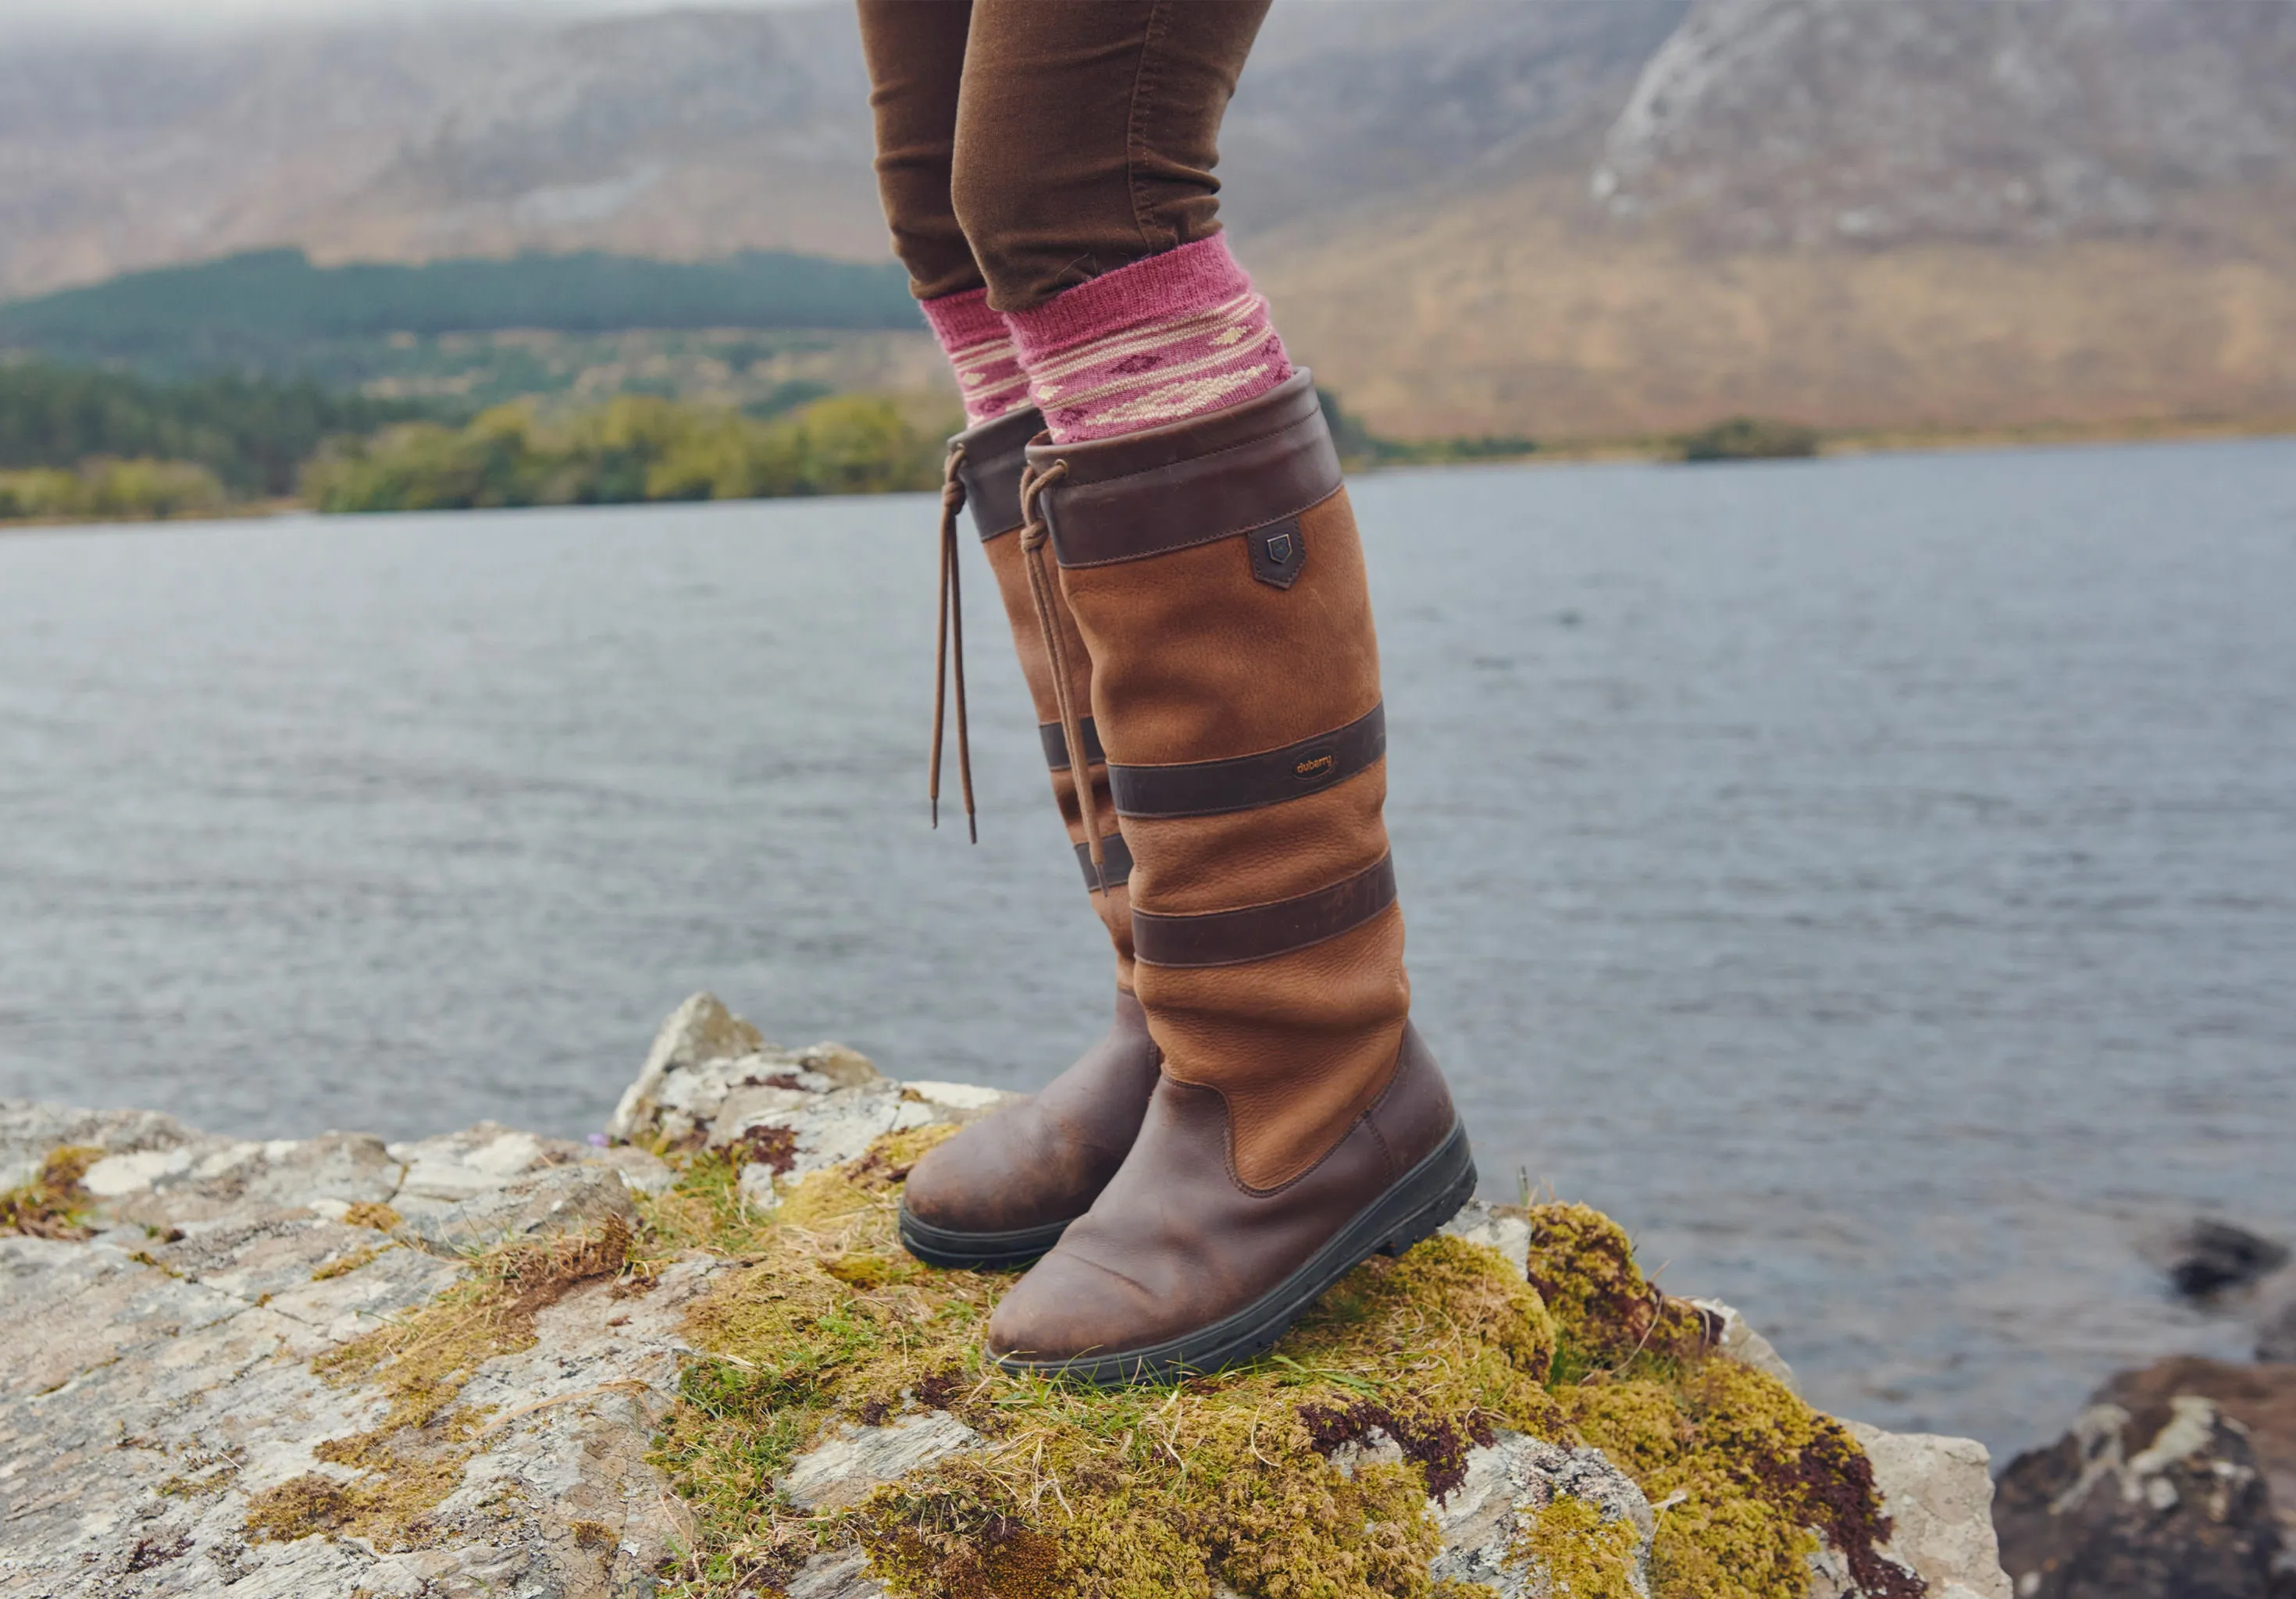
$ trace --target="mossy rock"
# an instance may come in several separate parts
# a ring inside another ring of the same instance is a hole
[[[1922,1591],[1873,1554],[1889,1524],[1855,1441],[1776,1381],[1714,1352],[1710,1318],[1648,1283],[1621,1229],[1591,1208],[1554,1204],[1515,1211],[1532,1230],[1528,1276],[1493,1249],[1445,1235],[1351,1273],[1262,1361],[1168,1386],[1098,1390],[1004,1374],[981,1357],[980,1333],[1009,1276],[931,1270],[902,1253],[893,1228],[900,1182],[922,1151],[952,1129],[931,1127],[882,1139],[862,1160],[791,1184],[769,1219],[741,1207],[732,1169],[704,1158],[650,1212],[660,1238],[739,1256],[688,1319],[695,1360],[656,1454],[694,1516],[697,1546],[663,1590],[686,1598],[771,1591],[817,1552],[858,1544],[898,1599],[1144,1599],[1233,1592],[1255,1599],[1454,1599],[1486,1590],[1429,1576],[1441,1542],[1427,1501],[1457,1484],[1469,1453],[1506,1431],[1607,1454],[1660,1509],[1650,1553],[1651,1588],[1664,1599],[1805,1599],[1820,1530],[1891,1599]],[[833,1512],[799,1507],[777,1486],[791,1464],[835,1426],[873,1426],[922,1411],[948,1411],[981,1440]],[[1519,1552],[1578,1599],[1629,1594],[1619,1525],[1561,1500],[1521,1518]]]
[[[483,1419],[460,1396],[480,1363],[533,1342],[536,1312],[574,1286],[610,1275],[644,1280],[671,1257],[702,1255],[720,1264],[684,1318],[693,1357],[652,1455],[683,1500],[691,1547],[659,1574],[668,1599],[773,1593],[816,1555],[857,1547],[896,1599],[1459,1599],[1491,1589],[1430,1574],[1444,1540],[1432,1508],[1506,1437],[1600,1454],[1658,1513],[1645,1540],[1641,1501],[1629,1517],[1568,1496],[1513,1499],[1512,1592],[1614,1599],[1805,1599],[1821,1533],[1874,1599],[1913,1599],[1922,1584],[1874,1554],[1890,1531],[1868,1465],[1852,1438],[1775,1379],[1716,1352],[1710,1317],[1648,1283],[1619,1226],[1583,1204],[1508,1210],[1528,1228],[1527,1272],[1491,1246],[1439,1234],[1397,1259],[1374,1259],[1338,1283],[1263,1360],[1166,1386],[1097,1390],[1004,1374],[981,1356],[982,1329],[1011,1276],[933,1270],[902,1251],[894,1229],[901,1184],[920,1155],[955,1129],[937,1125],[882,1136],[859,1160],[785,1184],[769,1214],[746,1201],[731,1157],[693,1156],[674,1189],[642,1201],[640,1227],[495,1250],[444,1299],[323,1359],[331,1381],[376,1387],[390,1402],[378,1425],[319,1450],[347,1475],[302,1477],[255,1496],[250,1536],[285,1540],[320,1531],[404,1549],[434,1540],[428,1515],[460,1482]],[[792,1498],[791,1465],[835,1431],[934,1414],[962,1446],[864,1494]]]

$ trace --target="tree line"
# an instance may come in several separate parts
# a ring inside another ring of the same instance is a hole
[[[345,340],[522,330],[591,332],[643,329],[912,329],[922,324],[898,265],[853,263],[781,252],[748,252],[711,261],[676,262],[590,252],[444,260],[419,265],[371,263],[321,267],[290,248],[125,275],[102,283],[0,305],[0,347],[75,363],[119,362],[161,373],[226,369],[296,373],[315,352]]]
[[[436,413],[425,405],[330,392],[308,382],[283,383],[226,373],[167,385],[122,373],[40,364],[0,365],[0,472],[78,472],[84,463],[109,460],[163,461],[188,464],[209,474],[226,496],[246,501],[295,493],[302,468],[327,437],[364,432]]]
[[[823,399],[784,416],[765,421],[730,409],[627,394],[593,410],[553,419],[525,402],[492,408],[461,427],[417,422],[330,443],[309,465],[302,478],[305,502],[324,512],[351,512],[875,493],[931,488],[940,480],[940,431],[916,427],[892,401],[865,395]]]
[[[382,400],[242,376],[217,376],[168,386],[119,373],[20,364],[0,366],[0,519],[131,518],[210,513],[239,503],[295,496],[321,512],[368,512],[882,492],[931,488],[938,481],[942,430],[921,425],[892,400],[869,396],[832,397],[764,419],[724,406],[627,394],[586,410],[556,414],[523,401],[465,417],[425,402]]]

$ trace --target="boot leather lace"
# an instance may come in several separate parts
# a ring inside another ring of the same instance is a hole
[[[1037,622],[1046,648],[1070,772],[1077,787],[1080,820],[1085,831],[1097,891],[1106,893],[1106,861],[1097,821],[1095,789],[1071,685],[1070,661],[1054,596],[1055,578],[1044,556],[1050,532],[1038,506],[1043,490],[1066,475],[1066,463],[1057,462],[1048,468],[1024,467],[1020,495],[1023,521],[1021,536]],[[967,456],[964,446],[955,445],[947,456],[941,495],[939,573],[934,708],[928,784],[933,826],[937,826],[945,727],[953,663],[957,759],[970,837],[977,843],[977,820],[971,772],[964,653],[957,520],[967,500],[961,473]]]
[[[1041,470],[1031,464],[1024,468],[1020,493],[1023,522],[1020,534],[1037,619],[1049,660],[1070,772],[1077,790],[1080,820],[1085,832],[1097,893],[1107,892],[1106,866],[1100,829],[1097,824],[1095,788],[1081,729],[1081,715],[1074,701],[1070,659],[1054,598],[1056,578],[1045,556],[1050,531],[1039,508],[1043,490],[1067,475],[1067,463],[1059,461]]]
[[[964,674],[957,519],[967,501],[961,472],[967,457],[964,445],[953,445],[947,460],[941,495],[939,611],[937,631],[937,658],[928,793],[932,825],[937,829],[945,723],[953,641],[957,760],[970,840],[978,844],[977,819],[971,770]]]

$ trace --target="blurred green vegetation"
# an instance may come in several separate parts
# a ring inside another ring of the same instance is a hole
[[[1816,429],[1775,420],[1743,416],[1728,419],[1677,439],[1680,460],[1694,463],[1760,459],[1804,458],[1817,455],[1822,437]]]
[[[349,512],[871,493],[932,488],[939,482],[943,433],[917,426],[890,400],[860,395],[823,399],[780,420],[762,421],[729,408],[685,404],[649,396],[625,395],[599,408],[553,420],[525,403],[494,407],[461,427],[412,422],[368,438],[333,440],[314,458],[302,477],[303,498],[322,512]]]
[[[196,463],[144,458],[126,460],[92,457],[71,470],[46,468],[0,472],[0,519],[137,519],[209,514],[224,509],[231,496],[214,472]]]
[[[342,432],[363,432],[407,419],[440,414],[438,406],[331,393],[306,382],[283,384],[234,375],[212,376],[181,384],[160,385],[122,373],[26,364],[0,365],[0,471],[48,469],[74,472],[82,462],[102,458],[169,460],[194,464],[212,476],[232,497],[244,499],[291,494],[303,463],[325,438]]]

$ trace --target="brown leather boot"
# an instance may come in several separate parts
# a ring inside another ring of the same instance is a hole
[[[1077,446],[1031,445],[1025,542],[1039,562],[1047,545],[1093,662],[1092,701],[1134,870],[1131,883],[1136,990],[1164,1058],[1138,1140],[1090,1209],[999,1305],[988,1329],[990,1351],[1006,1369],[1104,1381],[1159,1380],[1246,1359],[1267,1349],[1323,1291],[1374,1251],[1398,1253],[1438,1229],[1471,1194],[1476,1179],[1467,1141],[1433,1058],[1409,1024],[1403,928],[1383,823],[1384,737],[1375,643],[1358,534],[1310,376],[1304,372],[1259,398],[1180,424]]]
[[[1088,1206],[1121,1162],[1139,1128],[1157,1078],[1157,1055],[1133,988],[1133,956],[1127,880],[1131,865],[1108,793],[1106,767],[1091,722],[1080,725],[1091,791],[1080,793],[1060,725],[1053,654],[1037,611],[1018,535],[1024,446],[1042,429],[1041,416],[1031,408],[978,425],[952,439],[952,512],[958,500],[968,504],[1000,590],[1040,726],[1055,794],[1090,890],[1109,884],[1092,898],[1115,947],[1117,986],[1113,1021],[1107,1034],[1036,1096],[973,1124],[921,1159],[906,1181],[899,1221],[900,1237],[913,1254],[934,1265],[967,1268],[1017,1265],[1040,1257]],[[1055,615],[1074,702],[1089,703],[1091,666],[1082,639],[1055,594]],[[1086,800],[1103,836],[1096,868],[1086,829]]]

